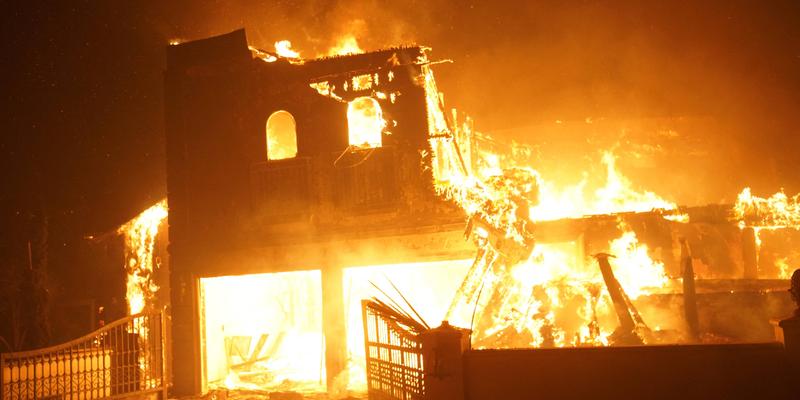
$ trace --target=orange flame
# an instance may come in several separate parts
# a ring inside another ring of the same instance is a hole
[[[466,277],[448,312],[448,319],[459,326],[472,327],[477,347],[544,347],[574,345],[607,345],[610,330],[600,322],[608,321],[613,312],[608,295],[600,295],[603,281],[599,270],[586,260],[579,258],[576,244],[533,245],[532,225],[536,222],[589,215],[660,210],[674,221],[687,222],[688,216],[677,214],[677,205],[649,191],[635,190],[631,182],[616,169],[616,157],[610,150],[602,153],[602,162],[606,168],[605,185],[594,192],[587,192],[585,180],[573,186],[562,189],[528,166],[509,164],[500,155],[478,151],[480,159],[467,163],[469,155],[459,148],[456,137],[477,135],[468,126],[454,127],[448,120],[430,68],[422,67],[426,96],[434,181],[437,193],[461,206],[476,227],[471,230],[479,249],[475,264]],[[622,236],[608,243],[608,251],[617,256],[612,262],[617,280],[632,300],[649,292],[651,287],[662,287],[668,284],[663,264],[652,260],[645,245],[638,243],[635,233],[626,226],[621,226]],[[481,291],[492,294],[481,298]],[[524,249],[533,249],[527,257]]]
[[[128,271],[126,297],[128,302],[130,315],[137,314],[143,311],[159,288],[153,281],[151,276],[157,264],[154,259],[154,250],[156,237],[161,223],[168,216],[167,202],[165,198],[149,208],[119,228],[118,232],[125,236],[126,271]]]
[[[357,40],[353,34],[348,34],[339,38],[336,44],[328,50],[328,56],[347,55],[364,53],[364,51],[359,45]]]
[[[755,239],[757,259],[762,245],[761,232],[790,228],[791,229],[800,229],[800,193],[789,198],[782,189],[766,199],[753,195],[750,188],[746,186],[737,197],[737,201],[734,206],[733,213],[741,229],[748,227],[753,228]],[[775,264],[778,274],[778,278],[787,279],[791,277],[792,269],[788,264],[788,259],[784,257],[776,260]]]
[[[750,188],[747,187],[738,195],[734,210],[735,217],[739,220],[740,226],[748,226],[766,228],[800,227],[800,194],[790,197],[785,194],[782,190],[774,194],[768,198],[753,196]]]

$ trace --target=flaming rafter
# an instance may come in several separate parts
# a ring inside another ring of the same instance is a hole
[[[752,228],[755,241],[756,254],[756,261],[759,256],[762,244],[762,231],[774,231],[782,229],[789,229],[800,230],[800,194],[789,197],[782,189],[766,199],[753,195],[750,188],[746,187],[739,194],[733,210],[734,217],[741,229]],[[776,259],[775,266],[778,271],[778,278],[788,279],[791,275],[792,269],[787,262],[787,257]]]

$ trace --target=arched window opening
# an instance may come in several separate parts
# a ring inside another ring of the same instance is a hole
[[[354,147],[359,148],[368,148],[381,147],[382,143],[382,131],[384,127],[384,122],[380,106],[376,100],[370,97],[359,97],[349,102],[347,114],[349,134],[349,144]]]
[[[267,141],[267,155],[269,160],[279,160],[296,157],[297,155],[297,144],[295,119],[289,112],[281,110],[271,114],[267,121],[266,127]]]

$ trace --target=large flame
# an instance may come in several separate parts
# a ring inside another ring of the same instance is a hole
[[[609,245],[610,253],[616,256],[614,273],[628,295],[633,299],[645,294],[649,294],[648,288],[655,288],[664,287],[668,282],[668,278],[665,272],[663,263],[652,260],[649,255],[647,246],[639,243],[636,235],[633,231],[625,230],[620,237],[611,241]]]
[[[124,235],[125,239],[126,269],[128,273],[126,285],[126,295],[131,315],[142,312],[146,307],[158,289],[152,278],[152,274],[156,265],[154,258],[155,243],[159,227],[168,214],[167,203],[165,198],[149,208],[119,228],[118,232]]]
[[[750,187],[745,187],[739,195],[733,209],[734,216],[741,229],[752,228],[754,235],[757,261],[761,252],[763,231],[774,231],[782,229],[789,229],[800,230],[800,194],[789,197],[781,190],[769,197],[765,198],[753,195]],[[774,265],[777,270],[777,278],[788,279],[793,271],[788,262],[788,256],[776,259]]]
[[[734,207],[734,213],[741,226],[748,226],[762,228],[773,228],[800,227],[800,194],[790,197],[785,194],[782,190],[767,198],[764,198],[752,195],[751,189],[747,187],[737,196],[737,201]]]
[[[562,187],[546,180],[539,172],[526,165],[518,165],[502,155],[483,150],[476,161],[460,147],[459,138],[477,136],[468,125],[458,126],[447,117],[430,68],[423,67],[424,88],[426,92],[434,182],[438,193],[461,207],[469,217],[472,236],[478,248],[474,263],[451,304],[447,317],[454,323],[472,329],[476,347],[546,347],[576,345],[605,345],[609,343],[610,326],[615,326],[610,300],[603,293],[604,281],[594,263],[584,256],[579,243],[552,245],[534,244],[534,232],[536,222],[600,214],[658,211],[676,220],[686,222],[686,217],[678,214],[676,204],[646,190],[636,190],[630,181],[618,171],[613,151],[603,151],[601,161],[605,166],[605,184],[591,192],[585,180],[571,187]],[[616,278],[631,301],[669,283],[663,264],[652,260],[645,245],[639,243],[635,233],[627,226],[620,224],[621,235],[608,243],[607,251],[617,257],[611,261]]]
[[[300,59],[300,53],[294,50],[293,51],[291,41],[287,40],[282,40],[275,42],[274,46],[277,54],[281,57],[293,59]]]
[[[223,386],[229,388],[287,390],[316,392],[324,390],[325,372],[322,320],[321,275],[319,270],[201,278],[202,306],[204,310],[204,326],[207,378],[212,386]]]
[[[340,37],[335,45],[329,49],[327,55],[330,56],[358,54],[365,52],[359,45],[357,40],[353,34],[347,34]]]
[[[507,272],[492,265],[479,282],[479,290],[470,297],[463,293],[469,300],[455,305],[448,316],[453,323],[463,326],[473,326],[476,347],[548,347],[606,345],[615,324],[614,310],[609,298],[602,293],[604,282],[599,270],[591,263],[576,256],[575,243],[537,244],[529,259],[512,266]],[[624,290],[632,300],[651,293],[654,288],[663,288],[669,281],[662,263],[653,261],[649,256],[647,246],[639,243],[634,232],[621,224],[622,234],[609,242],[607,250],[616,256],[611,262],[616,276]]]

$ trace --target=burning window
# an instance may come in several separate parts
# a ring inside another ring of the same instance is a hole
[[[384,125],[381,108],[377,101],[370,97],[359,97],[349,102],[347,114],[349,131],[349,145],[356,148],[370,148],[381,147],[382,143],[382,132]]]
[[[297,144],[295,119],[289,112],[281,110],[271,114],[267,121],[266,129],[267,137],[267,154],[269,160],[279,160],[296,157],[297,153]]]

